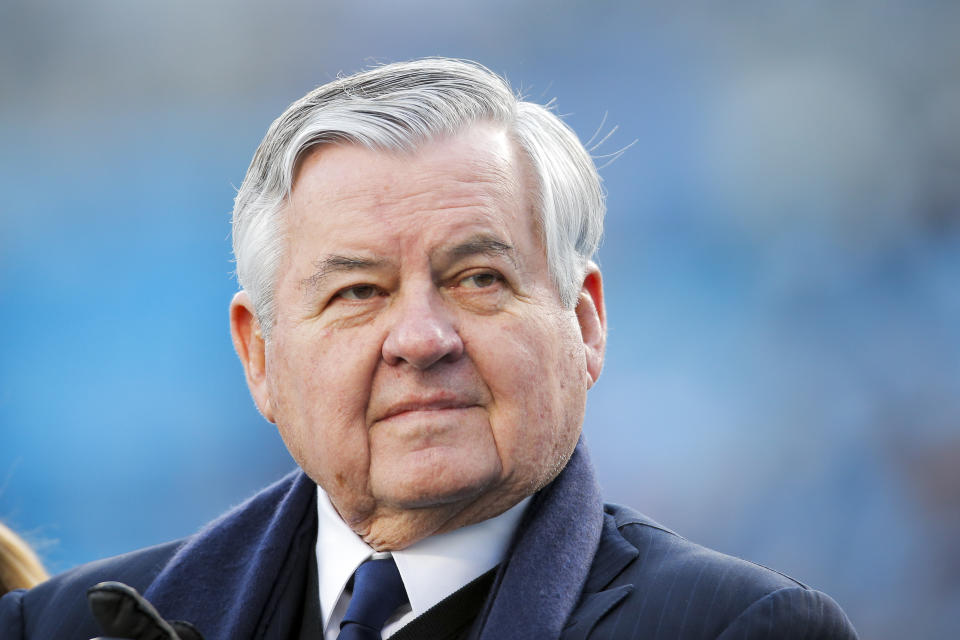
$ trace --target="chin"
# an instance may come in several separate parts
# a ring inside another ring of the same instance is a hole
[[[389,504],[401,509],[420,509],[473,500],[478,496],[496,487],[502,480],[502,466],[494,451],[490,451],[488,455],[474,451],[437,447],[374,462],[371,469],[371,488],[381,503]]]
[[[499,474],[485,474],[474,477],[465,477],[460,473],[453,483],[435,475],[420,478],[408,476],[397,482],[384,487],[382,491],[374,491],[379,498],[378,502],[391,505],[399,509],[425,509],[433,507],[441,507],[458,503],[468,503],[494,488],[499,480]]]

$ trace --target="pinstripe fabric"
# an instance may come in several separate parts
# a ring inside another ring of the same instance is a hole
[[[630,509],[609,504],[605,510],[604,529],[588,582],[561,638],[567,640],[590,638],[637,640],[720,639],[724,640],[761,639],[846,639],[857,638],[852,626],[837,604],[827,596],[775,571],[710,550],[690,542]]]

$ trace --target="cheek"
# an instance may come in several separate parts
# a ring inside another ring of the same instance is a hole
[[[538,484],[553,477],[574,447],[582,424],[586,399],[585,358],[578,330],[564,318],[547,318],[548,321],[528,321],[505,330],[497,354],[497,362],[489,361],[487,380],[495,398],[495,411],[492,417],[494,434],[506,471]]]
[[[354,347],[367,342],[334,332],[318,332],[312,335],[280,338],[268,358],[268,377],[278,430],[292,456],[309,475],[331,493],[337,492],[337,487],[351,486],[357,489],[366,485],[366,472],[369,461],[365,417],[375,359]]]

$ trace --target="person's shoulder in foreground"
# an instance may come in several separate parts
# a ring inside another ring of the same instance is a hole
[[[76,569],[28,592],[15,592],[0,601],[2,639],[86,638],[99,632],[85,604],[85,590],[99,580],[120,581],[94,590],[90,605],[105,635],[129,638],[223,640],[363,637],[400,640],[634,638],[851,638],[854,630],[832,600],[778,573],[698,547],[625,509],[605,509],[581,436],[587,398],[603,367],[607,330],[601,269],[592,261],[602,235],[605,198],[594,162],[574,132],[546,107],[522,100],[502,77],[471,61],[432,58],[382,66],[332,81],[293,103],[271,126],[254,156],[237,196],[233,216],[233,244],[240,287],[230,306],[230,331],[256,406],[274,424],[300,469],[186,540]]]

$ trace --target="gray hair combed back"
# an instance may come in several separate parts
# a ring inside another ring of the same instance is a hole
[[[294,170],[306,151],[318,145],[337,143],[358,144],[376,150],[412,152],[429,139],[455,134],[476,122],[501,123],[528,158],[538,183],[534,196],[549,267],[564,306],[574,307],[587,263],[600,243],[605,205],[600,180],[592,159],[573,131],[545,106],[523,101],[515,95],[506,81],[478,63],[457,59],[428,58],[382,66],[324,84],[291,105],[270,127],[255,154],[235,200],[233,215],[233,247],[239,284],[251,296],[263,334],[267,337],[275,319],[274,291],[284,250],[283,208],[292,189]]]

